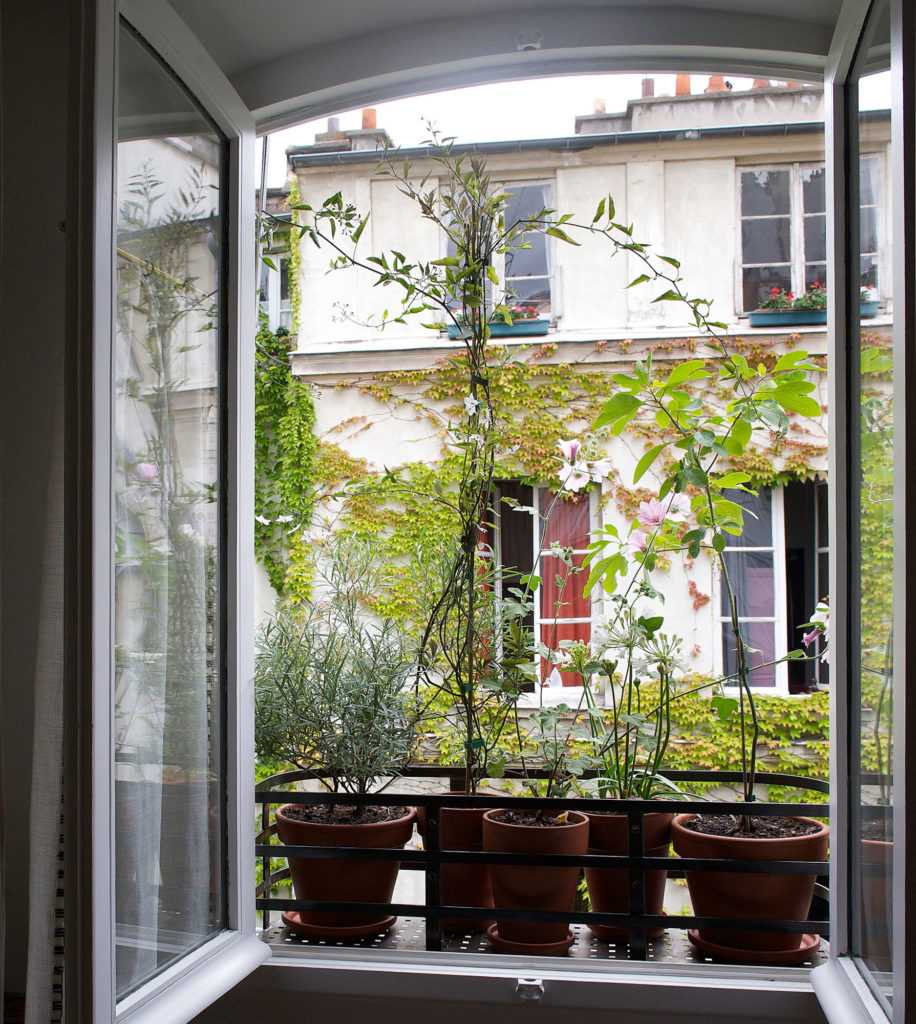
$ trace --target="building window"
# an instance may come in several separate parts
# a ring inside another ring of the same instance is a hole
[[[728,497],[745,509],[745,526],[739,544],[727,545],[724,554],[730,584],[736,599],[738,617],[746,644],[750,647],[751,685],[757,688],[785,688],[784,665],[775,666],[774,662],[785,653],[785,645],[778,626],[785,614],[784,597],[776,581],[784,577],[782,545],[778,544],[775,523],[782,521],[781,491],[761,488],[756,495],[741,491],[728,492]],[[737,660],[731,626],[731,612],[727,588],[720,579],[720,625],[723,674],[733,677],[729,683],[736,685]]]
[[[596,502],[591,492],[560,500],[548,487],[534,487],[514,482],[503,482],[498,485],[496,523],[493,547],[499,570],[498,587],[504,592],[522,576],[534,572],[541,581],[527,625],[534,631],[535,641],[552,650],[559,649],[562,641],[590,642],[592,629],[592,601],[584,592],[587,574],[581,570],[596,512]],[[578,676],[568,673],[552,673],[549,665],[539,657],[541,679],[550,686],[581,686]],[[572,568],[560,556],[557,547],[571,552]]]
[[[551,240],[542,231],[529,231],[519,238],[516,244],[524,247],[505,255],[498,254],[494,259],[494,267],[500,279],[500,292],[494,296],[489,283],[487,286],[491,305],[503,302],[510,306],[533,307],[537,316],[549,318],[556,314],[552,276],[553,260]],[[501,186],[509,196],[506,211],[506,225],[534,217],[542,210],[550,207],[552,188],[548,182],[508,182]],[[446,255],[455,256],[455,244],[449,237],[446,241]]]
[[[802,648],[803,624],[809,621],[818,601],[828,594],[829,539],[827,532],[827,481],[794,482],[777,489],[760,489],[756,495],[740,491],[729,491],[727,496],[745,509],[745,528],[739,544],[727,546],[725,554],[729,576],[737,601],[745,641],[751,648],[751,685],[760,689],[772,688],[784,693],[806,693],[828,683],[827,664],[819,662],[820,649],[808,650],[812,660],[775,663],[789,651]],[[722,672],[731,676],[737,669],[726,589],[720,582],[719,588]]]
[[[785,526],[787,613],[786,645],[789,650],[801,647],[803,632],[799,626],[809,621],[817,602],[829,596],[829,544],[827,510],[828,486],[825,480],[789,483],[783,490],[783,499]],[[819,644],[807,653],[816,659],[811,661],[794,661],[787,663],[789,693],[807,692],[828,683],[828,665],[820,660],[823,645]]]
[[[286,255],[278,260],[279,276],[279,304],[277,320],[278,326],[289,330],[291,326],[290,266],[290,260]]]
[[[259,303],[261,311],[266,315],[270,329],[275,331],[279,328],[291,329],[290,261],[288,255],[267,254],[277,268],[274,269],[264,262],[260,262],[259,281]]]
[[[759,308],[774,288],[801,295],[816,282],[826,283],[826,211],[825,170],[823,164],[792,164],[772,167],[742,169],[739,176],[741,269],[740,304],[744,313]],[[878,259],[880,244],[881,160],[876,154],[863,159],[861,196],[862,252],[862,285],[874,289],[878,287]]]

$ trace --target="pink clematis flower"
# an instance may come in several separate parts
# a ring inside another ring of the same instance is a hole
[[[573,440],[559,441],[558,445],[565,460],[569,463],[575,463],[578,457],[581,448],[581,444],[578,440],[572,439]]]
[[[649,501],[641,502],[638,508],[637,518],[642,527],[649,530],[654,529],[662,525],[666,517],[666,508],[664,504],[656,499],[650,499]]]
[[[559,473],[559,478],[562,484],[565,489],[573,492],[577,492],[588,485],[591,479],[589,473],[582,467],[574,463],[565,463],[562,467]]]
[[[817,628],[813,628],[808,632],[803,635],[802,640],[803,645],[808,649],[818,639],[820,632]]]
[[[629,542],[632,549],[637,552],[645,552],[648,542],[648,537],[644,531],[640,530],[636,530],[630,535]]]
[[[154,464],[147,462],[140,462],[135,466],[134,471],[137,478],[146,481],[152,481],[158,478],[158,467]]]

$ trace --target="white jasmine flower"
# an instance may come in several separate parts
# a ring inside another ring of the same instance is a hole
[[[271,525],[272,521],[268,518],[260,514],[256,514],[255,518],[257,522],[263,525]]]
[[[284,524],[293,522],[294,517],[291,515],[285,514],[287,515],[281,515],[277,517],[276,522],[279,523]]]
[[[479,400],[471,395],[466,395],[463,401],[466,413],[469,418],[474,416],[480,404]]]

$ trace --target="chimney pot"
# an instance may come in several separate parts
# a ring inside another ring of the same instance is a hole
[[[377,116],[375,108],[366,108],[362,110],[362,130],[375,130],[377,126]]]
[[[606,113],[606,105],[604,97],[596,97],[593,106],[593,112],[596,114],[602,114]]]
[[[767,89],[771,87],[771,80],[764,78],[755,78],[752,85],[752,89]]]
[[[691,80],[689,74],[678,74],[676,77],[676,96],[687,96],[691,95]]]
[[[708,85],[706,89],[706,93],[711,94],[727,91],[728,87],[726,83],[723,75],[719,74],[710,76]]]
[[[642,79],[641,88],[641,94],[643,98],[650,98],[655,96],[655,87],[654,78],[648,77]]]
[[[327,134],[335,134],[339,132],[340,128],[340,124],[339,117],[329,117],[327,123]]]

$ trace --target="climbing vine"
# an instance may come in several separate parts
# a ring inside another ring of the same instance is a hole
[[[308,591],[308,573],[302,571],[305,563],[302,531],[310,524],[314,500],[314,472],[317,444],[314,432],[315,414],[311,388],[308,383],[293,376],[289,363],[289,334],[270,332],[266,319],[262,315],[256,339],[255,395],[255,553],[266,571],[272,586],[279,596],[301,597]]]

